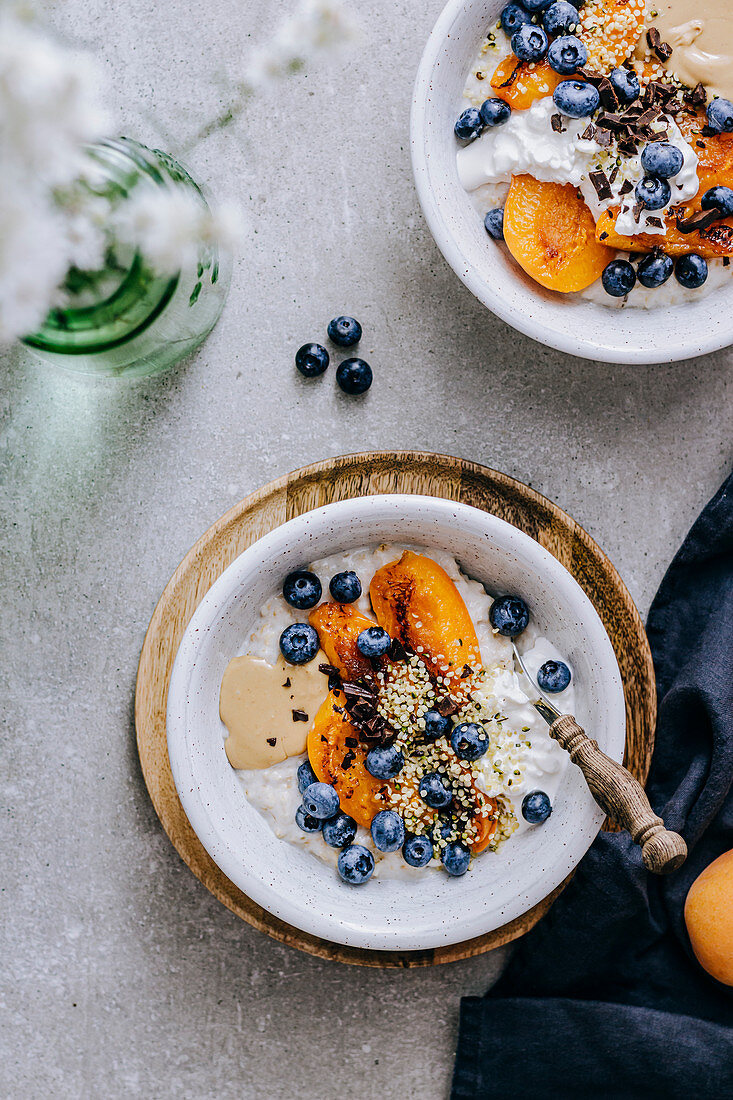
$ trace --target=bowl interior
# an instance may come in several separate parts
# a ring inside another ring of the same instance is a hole
[[[458,180],[453,123],[460,112],[466,78],[481,42],[505,4],[499,0],[449,0],[429,39],[418,70],[411,117],[411,141],[414,176],[421,205],[432,234],[450,266],[481,302],[518,330],[556,349],[593,359],[614,362],[652,363],[680,360],[728,346],[733,336],[733,281],[704,298],[680,305],[649,310],[636,308],[613,309],[546,290],[527,277],[514,262],[505,247],[496,245],[486,234],[480,216]]]
[[[569,659],[575,671],[578,718],[611,756],[621,760],[625,741],[625,711],[622,685],[613,649],[593,606],[568,572],[546,551],[525,534],[487,513],[453,502],[413,496],[384,496],[345,501],[323,507],[284,524],[249,548],[222,575],[200,604],[179,647],[168,695],[168,747],[176,789],[195,832],[224,873],[251,898],[278,917],[316,936],[357,947],[399,950],[426,949],[461,941],[497,928],[531,908],[564,879],[589,846],[603,819],[576,767],[567,767],[549,822],[512,839],[497,852],[478,858],[465,878],[452,879],[440,872],[407,880],[373,879],[362,889],[344,885],[333,870],[307,852],[277,839],[267,822],[249,805],[226,757],[218,704],[220,680],[230,657],[241,653],[262,602],[281,587],[282,579],[291,569],[344,549],[392,541],[445,550],[456,556],[464,571],[496,593],[516,590],[527,598],[535,622]]]

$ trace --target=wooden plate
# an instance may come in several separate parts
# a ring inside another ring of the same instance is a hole
[[[486,510],[517,526],[544,546],[572,573],[591,599],[614,645],[624,685],[627,714],[626,766],[644,783],[652,754],[656,712],[656,695],[652,660],[643,625],[629,594],[613,566],[594,541],[568,515],[538,493],[505,474],[456,458],[419,452],[378,452],[352,455],[311,465],[270,483],[244,499],[223,516],[198,541],[179,565],[160,598],[147,632],[138,669],[135,708],[138,750],[145,782],[162,825],[182,858],[205,886],[234,913],[277,940],[318,956],[361,965],[404,968],[453,961],[479,955],[524,934],[545,914],[569,878],[539,904],[515,920],[483,936],[435,950],[404,952],[367,951],[321,940],[284,923],[250,900],[217,867],[196,837],[178,799],[169,764],[166,739],[166,704],[169,679],[180,640],[200,600],[228,565],[251,544],[283,522],[312,509],[337,500],[382,493],[414,493],[453,499]]]

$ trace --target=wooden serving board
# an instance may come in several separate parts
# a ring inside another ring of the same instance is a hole
[[[532,536],[570,571],[590,597],[614,645],[624,684],[627,714],[626,765],[642,783],[646,780],[652,752],[656,714],[656,694],[652,661],[644,628],[629,594],[613,566],[594,541],[568,515],[538,493],[505,474],[456,458],[420,452],[378,452],[351,455],[311,465],[272,482],[243,499],[206,531],[181,562],[166,587],[155,610],[145,638],[138,671],[135,706],[138,751],[147,788],[165,831],[190,869],[215,896],[242,919],[277,940],[317,956],[360,965],[403,968],[448,962],[479,955],[523,935],[546,913],[569,879],[527,913],[498,929],[468,941],[433,950],[405,952],[368,951],[331,943],[291,927],[254,903],[226,877],[208,855],[191,828],[176,793],[168,758],[166,736],[166,705],[169,680],[179,643],[200,600],[228,565],[251,544],[283,522],[332,501],[383,493],[425,494],[460,501],[495,514]]]

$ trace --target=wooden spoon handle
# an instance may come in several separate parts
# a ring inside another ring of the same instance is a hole
[[[600,750],[596,741],[590,738],[572,716],[564,715],[555,720],[550,729],[550,734],[569,754],[571,759],[582,771],[592,795],[602,809],[629,831],[635,843],[641,845],[643,861],[648,870],[656,874],[667,874],[681,866],[687,855],[686,843],[680,835],[665,828],[662,819],[655,814],[641,785],[627,769]]]

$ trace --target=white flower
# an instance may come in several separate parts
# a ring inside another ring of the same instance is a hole
[[[213,244],[232,249],[243,237],[243,227],[238,210],[229,204],[221,204],[212,210],[193,193],[180,187],[161,190],[142,188],[120,209],[117,225],[118,237],[136,246],[158,272],[172,274],[197,263],[200,247]]]
[[[99,255],[99,230],[82,225],[83,217],[77,210],[67,220],[56,195],[76,179],[83,161],[85,143],[100,137],[108,121],[100,110],[96,70],[89,60],[53,42],[11,14],[0,14],[0,164],[2,168],[2,190],[0,194],[0,340],[6,341],[36,329],[55,300],[57,288],[71,264]]]
[[[245,83],[255,89],[279,77],[301,69],[312,56],[329,47],[347,43],[356,36],[356,24],[349,10],[341,0],[301,0],[301,4],[291,16],[285,19],[275,31],[268,43],[253,52],[245,69]]]

